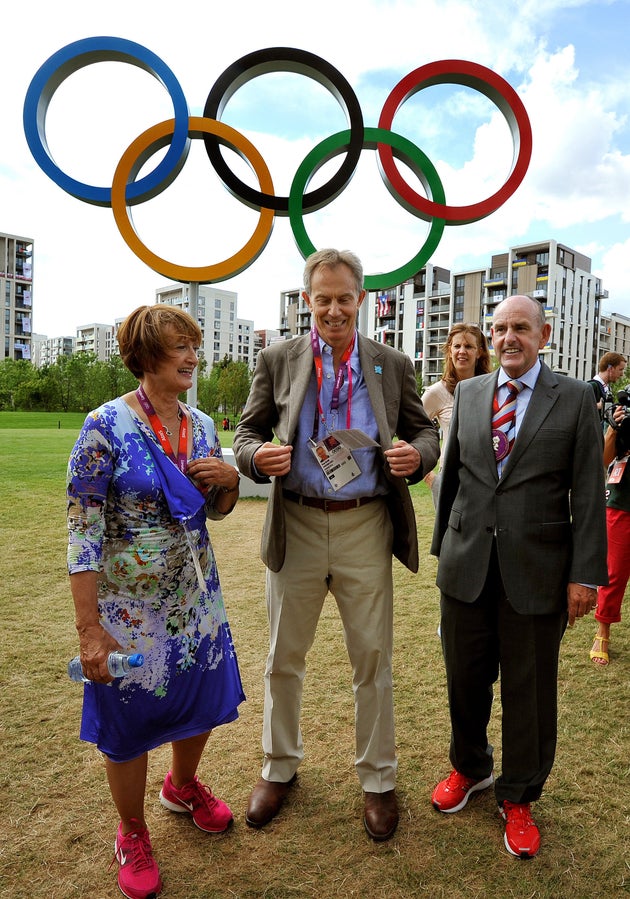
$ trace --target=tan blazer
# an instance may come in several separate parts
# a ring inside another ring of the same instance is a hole
[[[283,444],[293,444],[300,413],[314,367],[310,335],[291,340],[273,344],[259,354],[250,394],[234,438],[234,453],[239,470],[257,482],[269,482],[269,478],[256,474],[252,461],[259,446],[275,437]],[[438,434],[425,412],[419,398],[412,363],[405,354],[358,334],[359,357],[378,431],[381,450],[391,448],[394,435],[414,445],[421,454],[421,466],[409,481],[414,484],[435,467],[439,454]],[[390,485],[387,502],[394,529],[393,554],[413,572],[418,571],[418,551],[415,515],[406,480],[391,477],[383,456],[384,471]],[[262,535],[261,556],[268,568],[278,572],[284,563],[286,540],[282,478],[274,478]]]

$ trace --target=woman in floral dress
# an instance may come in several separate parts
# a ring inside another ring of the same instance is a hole
[[[238,496],[238,471],[224,461],[212,418],[178,400],[179,395],[191,387],[201,335],[198,325],[185,313],[171,306],[156,305],[137,308],[120,327],[117,338],[123,362],[139,380],[139,389],[102,406],[88,415],[68,462],[68,562],[83,672],[90,682],[85,685],[80,738],[95,743],[104,754],[110,790],[121,820],[115,842],[119,889],[131,899],[146,899],[159,893],[162,884],[149,837],[144,812],[148,751],[169,741],[172,745],[172,763],[160,794],[161,803],[172,811],[189,813],[200,830],[222,832],[232,823],[232,811],[197,778],[197,768],[212,728],[235,719],[244,695],[205,518],[220,519],[233,510]],[[106,666],[109,652],[142,653],[144,665],[113,681]]]

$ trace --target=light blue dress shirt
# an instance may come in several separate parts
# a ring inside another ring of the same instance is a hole
[[[309,446],[309,439],[312,435],[317,407],[317,381],[314,365],[313,370],[300,414],[297,432],[293,442],[291,469],[282,486],[301,495],[328,499],[345,500],[387,493],[387,486],[382,471],[382,459],[378,447],[369,447],[353,450],[352,454],[361,471],[359,476],[335,491],[316,460]],[[347,429],[348,393],[348,379],[346,375],[340,390],[338,410],[331,410],[331,404],[335,378],[332,349],[319,338],[323,367],[323,375],[320,399],[325,421],[317,414],[316,441],[326,437],[331,431]],[[359,429],[378,442],[379,436],[366,385],[360,365],[357,338],[350,360],[352,379],[351,414],[350,427]]]

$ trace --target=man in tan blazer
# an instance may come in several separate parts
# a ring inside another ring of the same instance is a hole
[[[375,841],[391,838],[398,823],[392,684],[392,628],[393,610],[392,553],[414,572],[419,568],[415,518],[407,482],[417,483],[435,466],[439,453],[438,435],[424,411],[417,392],[413,367],[407,355],[357,334],[355,320],[364,297],[362,265],[354,253],[322,250],[307,259],[304,275],[304,296],[313,317],[310,335],[272,345],[260,353],[250,395],[235,434],[234,451],[239,470],[257,482],[273,481],[262,538],[262,558],[267,566],[267,600],[270,628],[270,648],[265,673],[262,776],[250,796],[246,818],[248,825],[261,828],[275,817],[289,792],[304,754],[299,722],[306,655],[313,642],[324,599],[330,590],[337,602],[353,672],[356,734],[356,770],[364,792],[364,827]]]
[[[442,467],[442,484],[437,508],[432,553],[439,556],[437,583],[441,592],[441,629],[451,721],[451,774],[436,787],[431,800],[438,811],[450,813],[463,809],[470,795],[493,784],[493,752],[487,737],[494,683],[501,673],[502,725],[502,772],[494,787],[505,826],[504,843],[509,852],[525,859],[538,853],[540,838],[529,804],[539,798],[554,761],[557,731],[557,675],[560,642],[566,626],[596,607],[596,585],[607,583],[602,436],[592,391],[587,383],[552,373],[537,357],[551,335],[542,304],[526,296],[512,296],[496,306],[491,337],[500,368],[492,373],[460,382],[456,390],[451,429]]]

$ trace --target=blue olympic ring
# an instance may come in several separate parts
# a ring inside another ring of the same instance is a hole
[[[49,104],[56,90],[68,76],[86,66],[99,61],[120,61],[134,65],[148,72],[165,86],[172,101],[176,123],[171,144],[165,156],[152,172],[127,187],[126,198],[130,204],[140,203],[156,196],[174,180],[185,162],[189,148],[188,131],[188,105],[182,89],[174,74],[160,58],[142,45],[117,37],[94,37],[73,42],[52,55],[40,68],[30,83],[24,103],[23,122],[26,139],[32,154],[42,170],[65,191],[78,199],[98,206],[111,206],[111,188],[94,186],[76,180],[65,174],[55,163],[49,150],[45,135],[46,116]]]

